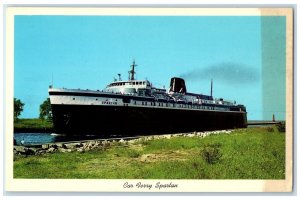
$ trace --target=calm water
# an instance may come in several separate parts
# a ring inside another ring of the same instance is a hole
[[[24,141],[24,145],[44,144],[46,143],[59,142],[71,141],[86,140],[98,139],[101,137],[93,135],[83,136],[70,136],[62,135],[51,133],[14,133],[14,138],[16,141],[18,146],[19,145],[21,144],[21,141]]]
[[[14,139],[15,139],[18,145],[20,145],[22,140],[24,141],[24,145],[35,144],[41,144],[55,142],[55,139],[57,135],[53,134],[45,133],[15,133],[14,135]]]

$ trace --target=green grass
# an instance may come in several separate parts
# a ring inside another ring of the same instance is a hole
[[[14,122],[14,128],[24,129],[28,128],[35,129],[49,129],[53,128],[53,125],[51,121],[49,121],[41,119],[36,118],[28,119],[22,118],[24,119],[19,119]]]
[[[280,132],[279,133],[275,127],[273,132],[265,128],[247,128],[249,129],[235,130],[232,134],[214,135],[203,138],[198,138],[180,137],[168,139],[161,139],[144,142],[143,141],[135,145],[127,147],[123,146],[104,150],[94,150],[83,153],[76,152],[68,153],[56,153],[37,156],[24,157],[18,156],[14,162],[14,178],[68,178],[66,179],[79,178],[130,179],[285,179],[285,134]]]

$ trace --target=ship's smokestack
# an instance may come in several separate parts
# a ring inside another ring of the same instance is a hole
[[[185,93],[187,92],[186,89],[185,83],[184,79],[175,77],[173,77],[172,79],[171,77],[170,86],[170,91],[173,92],[181,93]]]

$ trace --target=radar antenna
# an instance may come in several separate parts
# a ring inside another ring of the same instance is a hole
[[[139,66],[135,64],[135,60],[133,60],[133,64],[131,65],[132,69],[128,72],[129,74],[129,80],[135,80],[134,77],[135,71],[134,70],[136,66]]]

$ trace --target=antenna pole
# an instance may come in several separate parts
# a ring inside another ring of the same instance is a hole
[[[134,80],[135,68],[137,65],[135,64],[135,60],[133,60],[133,64],[131,65],[132,69],[132,70],[129,71],[129,80]]]
[[[213,79],[211,79],[211,88],[210,95],[212,98],[213,90]]]

